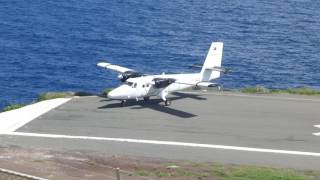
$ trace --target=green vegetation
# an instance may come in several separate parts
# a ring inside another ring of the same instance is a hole
[[[41,94],[40,94],[36,101],[35,102],[38,102],[51,99],[60,98],[64,98],[71,97],[76,95],[78,96],[82,95],[83,97],[84,93],[86,95],[89,93],[85,93],[79,92],[80,93],[66,92],[49,92]],[[13,104],[6,107],[2,110],[3,112],[13,110],[18,109],[27,105],[30,105],[28,104]],[[30,104],[34,103],[34,102],[30,103]]]
[[[243,166],[235,166],[227,167],[223,166],[219,165],[221,166],[214,166],[212,169],[212,174],[220,178],[218,179],[225,180],[314,180],[319,178],[320,177],[307,175],[305,172],[300,172],[287,169],[263,168],[265,167]]]
[[[59,98],[64,98],[73,97],[75,93],[71,92],[48,92],[46,93],[40,94],[38,98],[37,97],[37,102],[43,101],[46,100],[54,99]]]
[[[287,91],[285,92],[292,94],[307,95],[320,95],[320,90],[313,89],[305,87],[306,88],[290,88],[284,91]]]
[[[157,177],[170,177],[171,175],[171,173],[162,171],[158,171],[154,170],[153,171],[139,170],[141,171],[136,171],[134,174],[137,176],[142,176],[149,177],[147,176],[152,177],[150,176]]]
[[[108,93],[114,89],[112,88],[107,88],[103,91],[102,96],[107,97]]]
[[[17,109],[21,108],[27,105],[25,104],[12,104],[14,105],[10,105],[6,107],[2,110],[3,112]]]
[[[34,102],[30,103],[31,104],[33,103],[42,101],[47,100],[59,98],[69,98],[75,96],[89,96],[93,95],[92,93],[84,92],[47,92],[39,95],[38,97]],[[7,111],[14,110],[25,106],[30,104],[28,104],[13,104],[6,107],[2,110],[2,112]]]
[[[143,170],[139,170],[141,171],[136,171],[135,174],[137,176],[150,176],[155,175],[151,172],[150,172]]]
[[[257,86],[255,87],[249,87],[241,89],[240,91],[244,93],[257,93],[266,94],[271,93],[270,89],[268,89],[262,86]]]
[[[240,91],[244,93],[262,94],[274,94],[278,93],[289,94],[306,95],[312,95],[317,96],[315,95],[320,95],[320,90],[310,88],[306,87],[300,88],[279,89],[269,89],[262,86],[257,86],[255,87],[250,87],[241,89]]]
[[[31,104],[42,101],[51,99],[60,98],[72,97],[72,96],[80,94],[81,96],[83,93],[64,92],[48,92],[46,93],[40,94],[35,102],[29,103]],[[30,105],[28,104],[11,104],[3,109],[2,112],[18,109],[27,105]]]
[[[290,169],[280,169],[264,167],[249,166],[233,165],[227,165],[204,163],[197,163],[197,165],[188,164],[180,165],[180,167],[176,169],[170,169],[162,167],[158,168],[153,168],[149,170],[140,170],[135,172],[136,177],[137,176],[162,177],[172,177],[174,180],[174,177],[180,178],[182,177],[196,179],[208,178],[212,179],[227,180],[316,180],[320,178],[320,172],[310,171],[297,171]]]

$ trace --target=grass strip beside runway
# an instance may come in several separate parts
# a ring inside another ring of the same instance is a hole
[[[315,180],[320,179],[320,171],[302,171],[290,169],[281,169],[266,167],[251,166],[239,165],[226,165],[214,163],[199,163],[190,162],[186,163],[172,165],[169,165],[165,168],[149,169],[151,170],[140,169],[134,172],[136,176],[153,177],[170,177],[173,179],[181,177],[187,177],[191,179],[206,179],[233,180]],[[171,166],[176,168],[170,168]]]

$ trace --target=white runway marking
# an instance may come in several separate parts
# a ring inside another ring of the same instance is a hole
[[[320,132],[316,133],[313,133],[313,135],[318,136],[320,136]],[[316,125],[313,127],[320,128],[320,125]]]
[[[14,131],[31,121],[57,107],[71,100],[71,98],[60,98],[56,99],[48,100],[26,106],[19,109],[14,110],[1,113],[0,114],[0,134],[3,134]]]
[[[21,136],[36,137],[48,138],[65,139],[72,139],[87,140],[110,141],[116,142],[137,143],[143,144],[164,145],[172,146],[193,147],[201,148],[218,149],[235,150],[239,151],[258,152],[266,153],[283,154],[294,155],[307,156],[320,157],[320,153],[312,152],[295,151],[287,150],[267,149],[259,148],[245,147],[231,146],[223,145],[205,144],[191,143],[185,142],[165,141],[151,140],[137,139],[115,138],[98,137],[82,136],[61,135],[55,134],[44,134],[34,133],[14,132],[7,133],[7,135]]]

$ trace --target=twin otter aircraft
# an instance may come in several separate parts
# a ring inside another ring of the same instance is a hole
[[[164,101],[166,106],[170,105],[171,101],[166,98],[169,93],[185,89],[191,87],[195,86],[202,87],[212,87],[219,86],[215,83],[209,82],[220,77],[220,73],[227,71],[221,67],[222,56],[223,48],[223,42],[213,42],[210,48],[200,73],[182,74],[171,74],[151,75],[146,75],[130,69],[116,65],[104,62],[97,63],[97,66],[112,70],[121,74],[117,77],[124,83],[120,86],[108,93],[108,98],[116,100],[121,100],[121,105],[124,106],[126,100],[130,99],[143,100],[148,101],[150,96],[155,96],[159,97]]]

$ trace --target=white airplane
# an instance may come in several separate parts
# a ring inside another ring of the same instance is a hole
[[[171,101],[167,97],[168,94],[177,91],[192,87],[194,86],[199,87],[215,87],[219,85],[210,81],[219,78],[221,72],[226,72],[226,70],[221,67],[222,56],[223,50],[223,42],[212,42],[211,46],[209,50],[206,58],[201,70],[202,71],[198,73],[180,74],[171,74],[151,75],[146,75],[130,69],[109,63],[103,62],[98,63],[97,66],[112,70],[121,74],[117,77],[124,83],[115,89],[108,93],[108,98],[115,100],[121,100],[121,105],[124,106],[125,102],[130,99],[143,100],[147,101],[151,96],[155,96],[159,97],[164,101],[166,106],[170,105]]]

